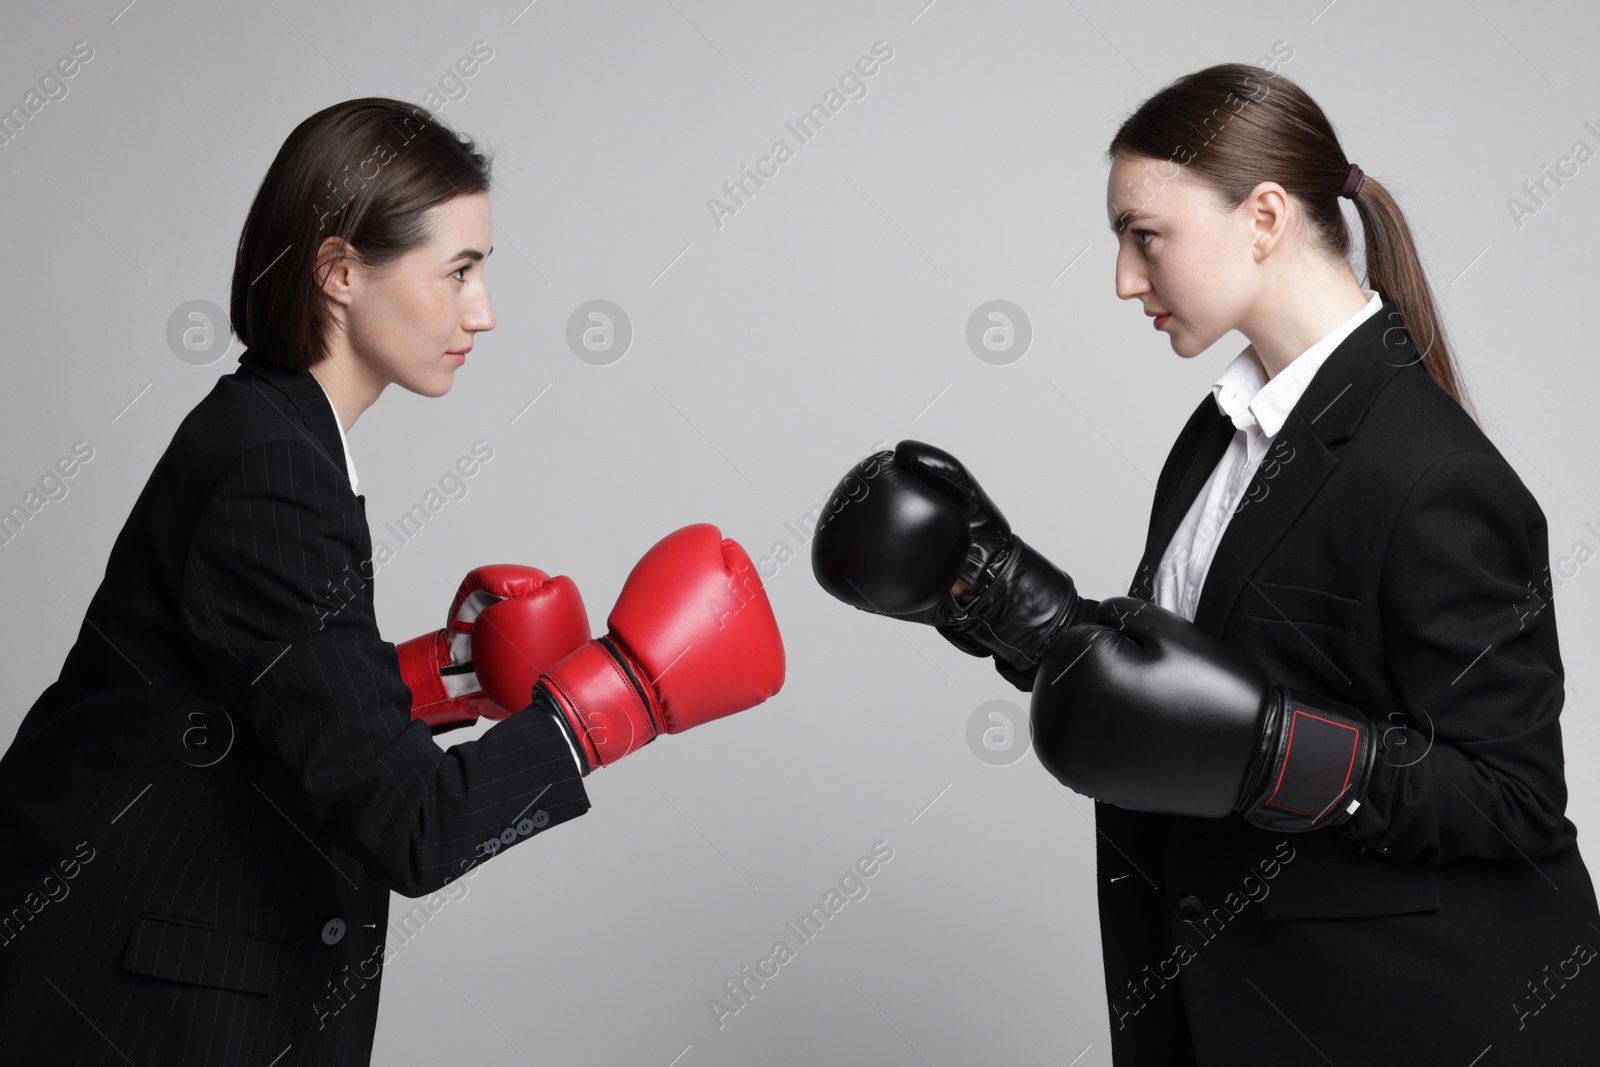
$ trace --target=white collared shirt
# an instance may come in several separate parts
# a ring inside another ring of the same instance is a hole
[[[345,462],[351,483],[352,492],[359,495],[357,472],[353,464],[353,460],[337,409],[333,404],[331,397],[327,394],[326,389],[317,378],[313,375],[314,380],[318,382],[329,402],[329,406],[333,410],[335,423],[338,428],[344,453]]]
[[[1364,290],[1368,303],[1268,380],[1252,346],[1247,345],[1212,384],[1213,400],[1237,428],[1233,439],[1191,505],[1162,556],[1155,583],[1155,603],[1192,621],[1210,564],[1240,496],[1250,482],[1265,453],[1322,363],[1354,330],[1380,309],[1382,299],[1375,290]]]

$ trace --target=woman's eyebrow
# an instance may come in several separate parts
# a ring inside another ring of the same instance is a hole
[[[1157,217],[1135,209],[1128,209],[1108,224],[1113,233],[1120,233],[1129,223],[1137,221],[1153,220]]]
[[[486,259],[488,254],[492,254],[494,248],[492,245],[488,253],[483,253],[474,248],[465,248],[459,251],[453,256],[449,257],[449,261],[465,258],[477,262]]]

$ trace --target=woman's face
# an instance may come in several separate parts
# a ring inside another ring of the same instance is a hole
[[[424,396],[437,397],[447,392],[477,332],[494,329],[495,319],[483,276],[484,261],[492,251],[491,208],[487,194],[459,195],[428,212],[434,235],[429,242],[404,254],[388,268],[376,273],[356,268],[350,276],[345,318],[349,344],[358,360],[380,379]]]
[[[1118,297],[1139,300],[1154,319],[1156,328],[1167,334],[1174,351],[1185,359],[1206,350],[1244,318],[1262,280],[1257,268],[1256,217],[1249,198],[1234,211],[1224,210],[1211,190],[1196,181],[1175,160],[1116,156],[1111,169],[1107,194],[1108,214],[1119,244],[1114,278]]]

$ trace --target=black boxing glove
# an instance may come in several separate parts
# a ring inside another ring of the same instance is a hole
[[[1272,683],[1255,663],[1176,613],[1132,597],[1114,597],[1100,603],[1097,624],[1076,625],[1065,631],[1040,661],[1030,709],[1033,747],[1042,764],[1065,786],[1104,802],[1139,811],[1219,818],[1237,813],[1254,825],[1278,831],[1304,831],[1342,823],[1356,810],[1365,794],[1379,740],[1371,722],[1356,709]]]
[[[820,585],[837,599],[865,611],[902,618],[936,609],[959,577],[967,556],[967,526],[957,505],[897,462],[893,451],[881,451],[865,457],[844,476],[827,501],[812,540],[812,569]]]
[[[833,596],[862,610],[934,626],[953,645],[974,656],[993,656],[999,673],[1025,692],[1032,687],[1036,665],[1045,648],[1066,626],[1091,616],[1096,603],[1077,596],[1073,580],[1016,536],[1003,515],[961,463],[949,452],[909,439],[895,448],[868,456],[845,476],[830,498],[813,542],[812,563],[819,583]],[[958,579],[968,586],[960,603],[950,591]]]

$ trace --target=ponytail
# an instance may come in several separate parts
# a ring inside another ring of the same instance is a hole
[[[1420,353],[1421,363],[1438,385],[1470,413],[1470,402],[1464,397],[1455,365],[1446,340],[1444,326],[1403,212],[1385,187],[1366,176],[1357,190],[1353,201],[1362,225],[1368,283],[1393,302],[1410,337]]]
[[[1351,168],[1336,134],[1321,108],[1292,79],[1245,63],[1214,65],[1178,78],[1144,102],[1121,124],[1107,151],[1107,158],[1140,156],[1179,163],[1195,179],[1211,187],[1227,206],[1236,207],[1263,181],[1277,181],[1301,206],[1313,239],[1348,262],[1353,235],[1338,202]],[[1352,201],[1362,225],[1368,285],[1393,303],[1428,375],[1453,399],[1471,414],[1435,301],[1404,214],[1386,188],[1368,174],[1357,187]]]

